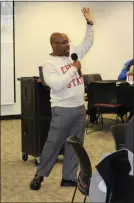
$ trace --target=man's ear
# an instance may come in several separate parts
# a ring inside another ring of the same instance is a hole
[[[57,48],[56,47],[55,43],[53,43],[51,44],[53,49]]]

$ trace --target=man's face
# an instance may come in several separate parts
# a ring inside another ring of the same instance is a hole
[[[59,34],[59,36],[58,34],[52,43],[54,50],[57,56],[69,56],[70,48],[69,40],[67,36],[68,35],[63,34]]]

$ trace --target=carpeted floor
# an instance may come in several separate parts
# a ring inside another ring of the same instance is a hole
[[[59,158],[52,171],[49,177],[43,182],[42,187],[40,191],[31,191],[29,188],[29,183],[33,177],[35,173],[36,169],[34,162],[34,157],[29,157],[28,161],[24,162],[21,157],[22,156],[21,151],[21,120],[11,120],[9,121],[2,121],[1,124],[1,202],[70,202],[73,192],[74,188],[64,188],[60,187],[61,174],[62,166],[62,162],[63,156],[59,157]],[[84,146],[91,160],[92,165],[93,169],[100,159],[102,155],[106,152],[110,152],[114,151],[114,142],[110,131],[109,123],[114,124],[113,121],[108,121],[108,123],[105,120],[105,129],[102,131],[98,131],[94,133],[88,134],[85,137],[85,141]],[[84,196],[78,192],[76,196],[75,202],[82,202]]]

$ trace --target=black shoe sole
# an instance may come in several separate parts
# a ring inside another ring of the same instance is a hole
[[[34,187],[31,182],[30,187],[30,189],[33,190],[40,190],[41,186],[41,183],[38,187]]]
[[[61,182],[61,186],[64,187],[76,187],[77,185],[78,184],[74,181],[66,180],[62,180]]]
[[[71,184],[65,185],[67,184],[61,184],[61,187],[76,187],[78,185],[76,184]]]

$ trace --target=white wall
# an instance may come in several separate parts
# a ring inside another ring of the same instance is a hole
[[[1,94],[0,103],[3,105],[9,105],[14,104],[14,68],[13,51],[14,53],[13,47],[14,43],[13,42],[13,2],[2,1],[1,4],[1,21],[0,25],[1,37],[1,44],[0,42],[1,48],[1,71],[0,82],[1,80],[0,86],[0,90]],[[10,86],[10,90],[7,95],[7,91],[4,91],[9,89]]]
[[[133,57],[133,2],[15,2],[15,26],[16,48],[16,83],[17,103],[11,106],[2,106],[1,115],[7,115],[20,114],[20,84],[17,80],[17,77],[38,75],[38,66],[43,64],[47,56],[51,51],[49,40],[50,35],[55,31],[64,32],[68,34],[73,44],[77,44],[81,42],[85,33],[85,21],[80,9],[85,6],[93,8],[95,38],[94,36],[94,44],[92,48],[88,53],[82,62],[83,73],[100,73],[103,79],[116,79],[125,61]]]

